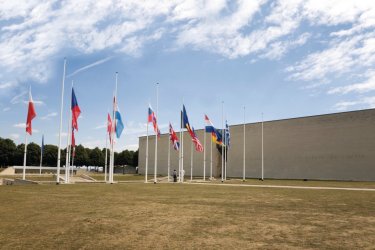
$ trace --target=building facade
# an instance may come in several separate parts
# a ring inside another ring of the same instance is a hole
[[[264,178],[281,179],[337,180],[375,181],[375,109],[314,116],[263,122],[263,142]],[[245,168],[246,178],[260,178],[262,170],[262,123],[249,123],[245,125],[246,145],[246,163]],[[243,171],[244,125],[230,125],[231,139],[231,146],[228,151],[227,170],[227,178],[243,177]],[[218,179],[221,174],[221,154],[216,145],[211,142],[210,135],[206,133],[206,142],[205,153],[193,152],[193,176],[203,176],[204,170],[204,154],[206,154],[206,178],[211,175],[211,144],[212,146],[212,175]],[[158,164],[157,174],[162,175],[167,175],[169,134],[162,134],[158,141]],[[190,176],[191,170],[191,140],[188,132],[183,132],[184,145],[183,164],[186,176]],[[139,137],[139,172],[144,175],[146,162],[146,137]],[[148,174],[154,174],[155,136],[149,136],[149,143]],[[171,165],[171,171],[178,170],[179,154],[171,147],[170,161]],[[204,145],[204,130],[196,130],[199,139]]]

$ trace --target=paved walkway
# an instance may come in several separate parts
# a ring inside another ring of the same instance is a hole
[[[293,186],[273,185],[261,185],[241,184],[232,184],[204,183],[186,182],[183,184],[198,185],[203,185],[222,186],[226,186],[247,187],[268,188],[277,188],[298,189],[305,189],[326,190],[336,190],[357,191],[371,191],[375,192],[375,189],[371,188],[359,188],[339,187],[321,187],[301,186]]]

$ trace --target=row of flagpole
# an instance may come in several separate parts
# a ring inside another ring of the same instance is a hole
[[[120,137],[123,127],[120,114],[118,110],[117,100],[118,74],[116,71],[115,89],[113,103],[113,108],[112,121],[108,113],[108,120],[106,136],[106,145],[105,164],[104,169],[105,173],[104,177],[106,182],[113,183],[114,161],[114,147],[115,141],[114,134],[116,131],[116,138]],[[206,173],[206,137],[207,127],[205,128],[204,139],[204,148],[200,143],[195,133],[194,128],[190,128],[184,104],[183,105],[183,112],[181,112],[181,127],[180,131],[181,147],[176,148],[175,144],[178,143],[178,137],[174,144],[175,149],[179,151],[179,170],[178,174],[179,182],[184,182],[184,164],[183,143],[184,139],[182,130],[186,127],[192,139],[191,160],[191,181],[193,173],[193,141],[197,151],[204,152],[203,167],[203,178],[205,181]],[[148,141],[149,131],[148,127],[150,122],[153,122],[155,133],[154,184],[157,182],[157,168],[158,138],[160,135],[160,131],[157,125],[158,109],[159,82],[156,85],[156,115],[152,110],[150,105],[149,109],[147,125],[146,159],[145,182],[148,182],[148,164],[149,154]],[[78,130],[77,120],[80,112],[78,105],[75,101],[79,111],[77,115],[72,113],[73,94],[75,98],[72,80],[72,101],[70,107],[70,115],[71,119],[68,123],[68,131],[65,172],[65,182],[69,183],[70,173],[69,169],[74,160],[74,146],[73,149],[73,155],[72,162],[70,162],[72,148],[71,148],[74,137],[74,129]],[[222,166],[221,181],[226,180],[227,174],[227,153],[229,141],[229,127],[227,123],[224,130],[224,102],[222,102],[222,138],[221,147]],[[59,136],[59,145],[58,150],[56,183],[60,184],[61,150],[62,124],[63,113],[64,95],[67,59],[64,59],[63,75],[62,79],[60,117]],[[31,121],[36,115],[31,94],[31,87],[29,93],[29,103],[26,127],[23,172],[23,179],[25,179],[26,167],[27,143],[27,134],[32,134]],[[243,180],[247,179],[246,178],[246,109],[244,106],[243,141]],[[264,180],[264,152],[263,121],[263,112],[262,115],[262,164],[261,179]],[[214,131],[211,131],[213,141],[215,136],[217,141],[219,136],[216,129],[212,125],[206,115],[206,121],[211,124]],[[169,141],[168,158],[168,182],[170,173],[170,148],[171,144]],[[110,141],[110,154],[109,171],[108,168],[107,153],[108,149],[108,136]],[[211,141],[210,170],[210,179],[212,179],[212,143]],[[41,148],[40,174],[41,170],[43,153]],[[170,131],[174,129],[170,126]],[[75,120],[75,126],[73,123]],[[42,144],[44,143],[44,138]]]
[[[150,122],[153,122],[155,133],[154,179],[155,184],[157,181],[157,171],[158,137],[160,136],[160,132],[157,126],[157,120],[158,112],[154,113],[149,105],[148,120],[147,119],[146,151],[145,176],[145,182],[148,183],[148,175],[149,147],[148,145],[149,141],[148,137],[149,135],[149,131],[148,127]],[[222,182],[227,179],[227,163],[229,144],[229,127],[227,121],[224,127],[224,102],[222,102],[222,135],[224,139],[222,144],[221,153],[222,160],[221,177]],[[179,161],[178,182],[184,182],[184,163],[183,142],[184,138],[183,133],[183,111],[181,117],[181,125],[180,134],[181,146],[179,149]],[[246,179],[246,108],[244,105],[243,110],[243,178],[244,182]],[[263,131],[264,127],[263,118],[263,114],[262,112],[261,131],[261,138],[262,136],[261,145],[261,180],[264,180],[264,140]],[[167,165],[168,177],[168,183],[170,180],[171,165],[170,160],[170,151],[172,139],[172,133],[173,129],[170,123],[168,150],[168,161]],[[203,161],[203,181],[206,177],[206,128],[204,134],[204,146],[202,151],[204,152]],[[191,154],[190,179],[192,182],[193,174],[193,141],[191,144]],[[210,179],[212,179],[212,143],[211,141],[210,170]],[[158,82],[156,87],[157,97],[157,110],[158,108],[158,89],[159,85]],[[184,104],[183,106],[185,111]],[[195,135],[194,129],[193,132]]]
[[[115,78],[115,90],[113,98],[113,107],[112,120],[110,120],[110,116],[108,113],[108,120],[106,136],[106,145],[105,164],[104,168],[105,174],[105,181],[110,183],[114,182],[113,174],[114,170],[114,150],[115,138],[114,134],[116,133],[116,137],[119,138],[121,134],[123,129],[123,125],[121,120],[121,116],[118,110],[117,101],[118,73],[116,71]],[[71,119],[68,119],[68,133],[66,154],[65,175],[65,183],[69,183],[70,175],[70,166],[73,166],[74,160],[75,150],[74,145],[72,148],[72,143],[76,144],[75,143],[74,134],[74,129],[78,130],[77,120],[80,112],[76,99],[73,88],[73,81],[72,84],[72,99],[70,107],[70,115]],[[68,60],[64,59],[63,75],[62,79],[61,98],[60,117],[59,140],[56,181],[58,185],[60,182],[61,152],[62,123],[63,116],[64,94],[65,83],[66,73],[66,66]],[[108,136],[110,141],[110,153],[109,151],[110,158],[109,171],[108,168]],[[26,164],[26,146],[25,150],[24,167]],[[71,155],[73,160],[70,162]],[[74,109],[78,106],[78,110]],[[72,175],[73,173],[73,167],[72,169]]]

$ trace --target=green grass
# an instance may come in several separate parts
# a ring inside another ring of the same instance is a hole
[[[248,179],[244,182],[242,182],[242,179],[231,179],[224,182],[229,184],[235,183],[239,184],[240,183],[252,185],[269,185],[292,186],[297,186],[320,187],[332,187],[355,188],[375,188],[375,182],[369,182],[347,181],[315,181],[311,180],[307,181],[299,180],[278,180],[266,179],[263,181],[256,179]],[[221,182],[221,180],[216,180],[216,182]]]
[[[329,249],[333,248],[348,249],[374,248],[375,220],[374,216],[375,192],[362,191],[274,189],[245,187],[169,184],[155,184],[134,183],[132,184],[113,184],[40,185],[30,186],[0,186],[0,200],[2,201],[0,217],[0,236],[1,248],[8,249],[22,248],[37,249],[107,249],[111,248],[130,249],[160,248],[229,249],[268,248],[279,249]]]
[[[56,181],[56,177],[53,175],[48,174],[44,174],[40,175],[36,174],[34,175],[26,175],[26,179],[28,180],[37,181]],[[15,179],[15,178],[20,179],[22,179],[22,174],[19,174],[15,175],[1,175],[0,178]]]
[[[141,175],[129,174],[114,174],[114,176],[113,177],[115,182],[119,182],[136,181],[144,181],[145,177]],[[104,174],[99,173],[95,173],[87,172],[89,173],[85,173],[85,174],[98,181],[104,181]],[[76,175],[79,176],[80,174]]]
[[[139,181],[144,180],[144,176],[140,175],[128,174],[114,174],[114,181]],[[104,174],[100,173],[87,172],[85,174],[93,178],[98,181],[103,181],[104,179]]]

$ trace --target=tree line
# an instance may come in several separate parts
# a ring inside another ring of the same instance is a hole
[[[16,145],[13,140],[9,139],[0,138],[0,167],[15,166],[22,166],[24,157],[24,143]],[[76,147],[75,151],[74,166],[104,166],[105,162],[105,149],[100,149],[97,147],[93,149],[87,148],[80,144]],[[120,166],[123,165],[138,166],[138,151],[133,151],[125,150],[121,152],[115,152],[115,160],[114,165]],[[26,166],[40,166],[41,148],[37,143],[29,143],[27,147],[27,159]],[[58,147],[54,145],[46,144],[48,145],[44,145],[43,158],[43,166],[56,167],[57,163]],[[64,165],[66,160],[66,148],[61,151],[61,165]],[[109,150],[108,152],[108,165],[109,163]]]

